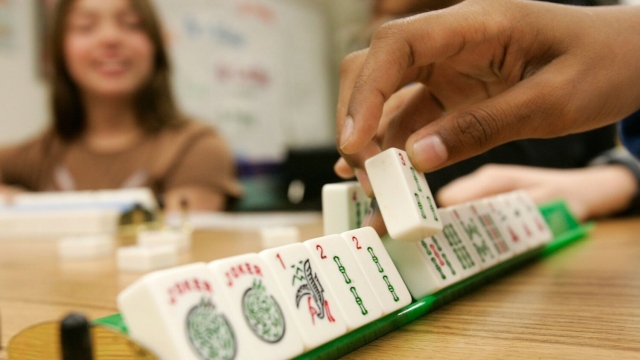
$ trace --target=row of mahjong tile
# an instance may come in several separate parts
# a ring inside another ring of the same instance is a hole
[[[258,254],[247,254],[214,261],[208,264],[199,263],[151,273],[143,277],[123,291],[118,297],[118,307],[133,339],[165,359],[287,359],[303,353],[411,303],[411,296],[381,240],[372,228],[367,227],[266,250]]]
[[[552,240],[553,234],[538,209],[525,192],[518,191],[438,210],[443,226],[443,232],[413,243],[390,240],[383,241],[385,246],[413,297],[418,300],[501,262],[505,261],[528,250],[539,247]]]
[[[416,173],[409,163],[405,161],[406,153],[397,149],[390,149],[371,159],[381,159],[367,164],[370,179],[386,225],[390,225],[388,214],[401,214],[408,219],[417,219],[405,221],[405,228],[429,232],[440,225],[442,232],[418,241],[385,241],[386,248],[394,260],[413,297],[419,299],[531,248],[537,247],[551,240],[553,235],[534,203],[525,192],[515,192],[439,210],[433,216],[433,225],[427,224],[422,216],[414,216],[423,210],[409,199],[404,201],[405,206],[388,201],[394,195],[408,197],[413,193],[425,193],[422,197],[429,201],[431,194],[423,174]],[[325,234],[336,233],[359,227],[369,210],[370,200],[358,182],[343,182],[325,185],[322,196],[324,228]],[[394,184],[404,184],[391,189],[378,179],[383,177],[394,179]],[[419,232],[409,230],[404,233]]]

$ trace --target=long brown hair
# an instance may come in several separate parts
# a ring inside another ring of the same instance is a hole
[[[150,133],[155,133],[167,127],[181,123],[181,119],[172,96],[170,80],[170,65],[163,41],[158,18],[149,0],[129,0],[140,18],[141,27],[154,46],[154,68],[151,75],[135,95],[134,104],[138,122],[143,129]],[[71,77],[66,65],[64,46],[68,16],[76,0],[60,0],[57,5],[53,20],[50,40],[52,96],[53,120],[53,127],[58,136],[67,141],[78,138],[86,128],[85,111],[80,92],[74,81]]]

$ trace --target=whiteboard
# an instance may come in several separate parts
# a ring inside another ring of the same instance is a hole
[[[312,8],[280,0],[155,0],[165,27],[173,69],[174,90],[181,108],[187,113],[216,127],[230,143],[236,157],[241,161],[254,162],[281,161],[288,147],[298,147],[324,145],[333,142],[333,111],[330,105],[328,39],[325,18]]]

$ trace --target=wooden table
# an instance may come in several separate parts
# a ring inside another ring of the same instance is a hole
[[[640,219],[601,221],[588,239],[580,241],[541,261],[527,266],[492,283],[350,354],[346,358],[389,359],[427,358],[449,359],[640,359]],[[140,274],[118,272],[113,258],[84,261],[61,261],[57,259],[55,241],[31,240],[16,241],[0,240],[0,309],[2,328],[2,345],[6,346],[11,337],[28,326],[42,321],[58,319],[70,311],[80,311],[92,319],[116,313],[115,297],[119,292],[138,278]],[[219,232],[197,232],[191,253],[182,255],[181,262],[208,261],[233,255],[261,250],[257,232]],[[301,227],[303,240],[321,235],[321,224]]]

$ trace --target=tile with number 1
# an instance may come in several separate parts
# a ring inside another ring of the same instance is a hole
[[[312,349],[344,334],[347,330],[345,320],[338,306],[336,298],[328,286],[329,280],[318,269],[312,258],[311,252],[301,243],[298,243],[261,251],[259,255],[265,262],[273,274],[283,294],[285,306],[292,315],[302,338],[306,350]]]

